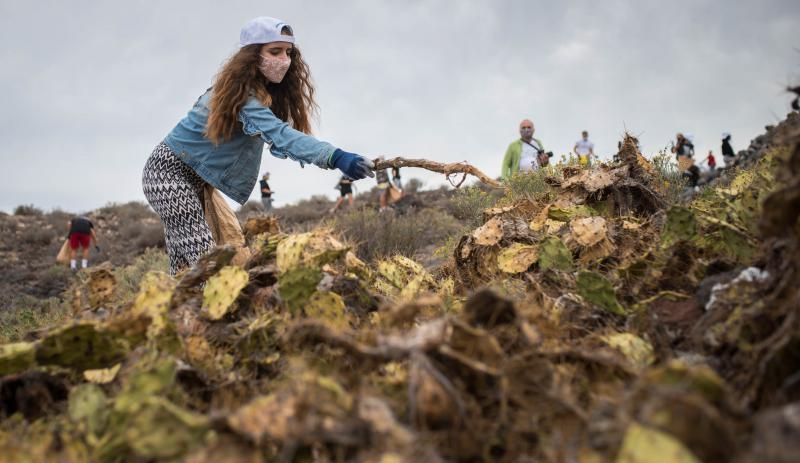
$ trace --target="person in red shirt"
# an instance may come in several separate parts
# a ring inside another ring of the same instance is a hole
[[[709,151],[707,159],[707,164],[709,168],[709,170],[713,172],[715,170],[716,164],[715,158],[712,151]]]

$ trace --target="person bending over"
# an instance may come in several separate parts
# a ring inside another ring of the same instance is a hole
[[[297,46],[293,29],[286,22],[270,17],[258,17],[246,23],[240,33],[240,48],[224,65],[216,77],[213,86],[200,96],[188,113],[155,148],[145,164],[142,177],[143,190],[148,201],[160,218],[164,227],[170,274],[174,275],[185,267],[191,266],[215,245],[203,212],[203,189],[208,183],[242,205],[247,200],[257,181],[263,147],[268,144],[272,156],[315,165],[324,169],[336,168],[355,181],[372,175],[372,163],[362,156],[345,151],[311,136],[310,115],[317,109],[309,68]]]

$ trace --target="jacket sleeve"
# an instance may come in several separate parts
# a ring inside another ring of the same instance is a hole
[[[514,172],[511,172],[512,168],[512,159],[513,155],[512,151],[513,144],[510,144],[505,153],[501,168],[501,179],[505,180],[509,179]]]
[[[269,108],[264,106],[255,98],[251,96],[239,112],[239,119],[242,123],[245,134],[252,136],[260,136],[269,146],[271,154],[279,158],[289,158],[304,163],[310,163],[324,169],[332,168],[329,161],[336,149],[333,145],[316,139],[293,128],[288,124],[277,117]]]

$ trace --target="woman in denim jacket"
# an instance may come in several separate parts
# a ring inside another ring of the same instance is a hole
[[[242,204],[247,200],[256,183],[263,147],[266,142],[273,156],[314,164],[323,169],[337,168],[349,177],[356,180],[373,175],[370,161],[359,155],[347,152],[310,136],[310,115],[317,109],[309,69],[296,46],[292,27],[276,18],[258,17],[243,26],[240,37],[241,48],[223,67],[217,76],[213,87],[204,93],[189,112],[154,150],[147,161],[143,173],[143,189],[147,200],[160,217],[164,227],[171,275],[193,264],[215,245],[203,213],[203,190],[206,183]]]

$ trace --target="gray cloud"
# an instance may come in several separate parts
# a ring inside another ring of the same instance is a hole
[[[211,82],[220,65],[235,51],[240,25],[253,16],[272,14],[293,24],[316,81],[321,111],[317,136],[343,148],[370,156],[397,155],[455,161],[468,160],[491,175],[498,175],[500,159],[523,116],[535,119],[538,137],[557,154],[569,152],[581,129],[588,129],[601,155],[610,156],[625,128],[641,136],[643,148],[649,155],[667,144],[676,131],[694,132],[699,153],[717,149],[721,131],[733,132],[735,147],[741,147],[789,108],[781,87],[798,78],[800,5],[797,1],[571,2],[567,5],[526,1],[446,1],[364,2],[213,2],[209,1],[125,2],[125,9],[111,2],[3,2],[0,6],[0,77],[5,103],[0,110],[2,176],[0,209],[8,211],[17,204],[32,203],[43,208],[90,209],[112,201],[143,199],[139,177],[146,157]],[[318,194],[332,195],[337,174],[264,155],[261,170],[270,170],[278,205]],[[404,177],[421,177],[430,187],[443,183],[441,176],[410,170]],[[367,181],[356,184],[364,190],[373,185]]]

